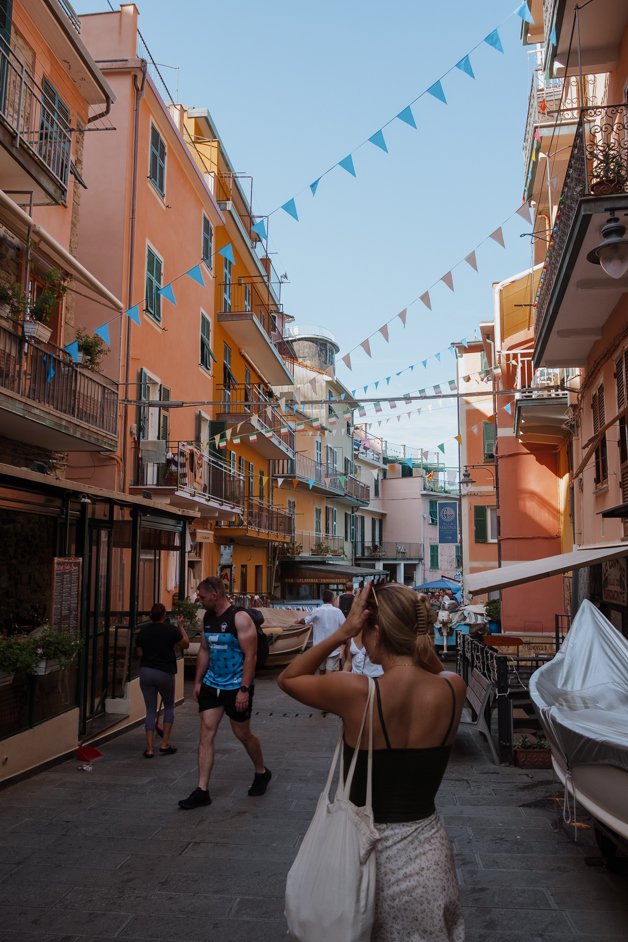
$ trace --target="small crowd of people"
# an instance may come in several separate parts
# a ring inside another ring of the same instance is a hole
[[[366,804],[368,731],[360,729],[371,680],[375,683],[377,709],[373,716],[372,806],[378,835],[375,920],[371,938],[374,942],[464,942],[464,924],[451,844],[435,809],[434,801],[446,768],[462,711],[467,686],[459,675],[446,671],[433,646],[433,628],[437,616],[429,598],[408,587],[391,582],[378,585],[367,583],[356,592],[349,582],[339,597],[325,588],[321,605],[299,621],[312,626],[313,646],[294,658],[277,679],[282,690],[305,705],[340,717],[343,727],[345,769],[358,748],[356,772],[351,786],[351,801],[358,806]],[[198,777],[195,789],[177,804],[187,811],[212,804],[209,785],[215,758],[215,738],[224,714],[255,768],[248,796],[264,796],[273,775],[265,763],[260,740],[251,728],[257,642],[255,624],[246,610],[233,605],[219,576],[201,581],[197,597],[205,612],[192,692],[199,709]],[[141,653],[140,685],[146,702],[146,758],[154,758],[158,695],[163,699],[164,717],[159,754],[173,755],[174,685],[177,646],[185,649],[190,643],[181,618],[176,626],[167,619],[164,605],[156,604],[136,637]],[[439,605],[449,604],[445,592]]]

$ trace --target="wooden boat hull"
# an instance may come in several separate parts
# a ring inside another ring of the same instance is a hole
[[[576,766],[569,776],[561,757],[552,752],[552,763],[555,771],[562,784],[566,782],[570,794],[593,818],[615,834],[619,835],[624,841],[628,841],[628,771],[614,766],[600,764]]]

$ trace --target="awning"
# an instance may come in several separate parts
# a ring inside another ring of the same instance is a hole
[[[465,577],[465,591],[473,595],[501,589],[551,576],[594,564],[628,555],[628,543],[614,543],[595,546],[578,547],[571,552],[504,566]]]
[[[286,567],[285,574],[282,581],[292,584],[309,584],[313,583],[328,584],[335,584],[355,577],[360,578],[386,575],[385,571],[351,566],[335,565],[320,565],[313,566],[302,565]]]
[[[628,501],[621,504],[601,512],[601,516],[604,518],[628,518]]]

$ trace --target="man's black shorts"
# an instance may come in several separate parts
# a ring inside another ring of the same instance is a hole
[[[254,689],[252,686],[249,690],[247,708],[243,711],[236,711],[235,701],[238,690],[222,690],[206,684],[202,682],[198,701],[199,713],[203,712],[207,710],[222,707],[229,718],[236,722],[243,722],[251,718]]]

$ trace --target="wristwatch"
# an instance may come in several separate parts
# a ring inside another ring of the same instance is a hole
[[[250,687],[245,685],[241,685],[239,689],[240,692],[243,692],[248,694],[250,691]]]

